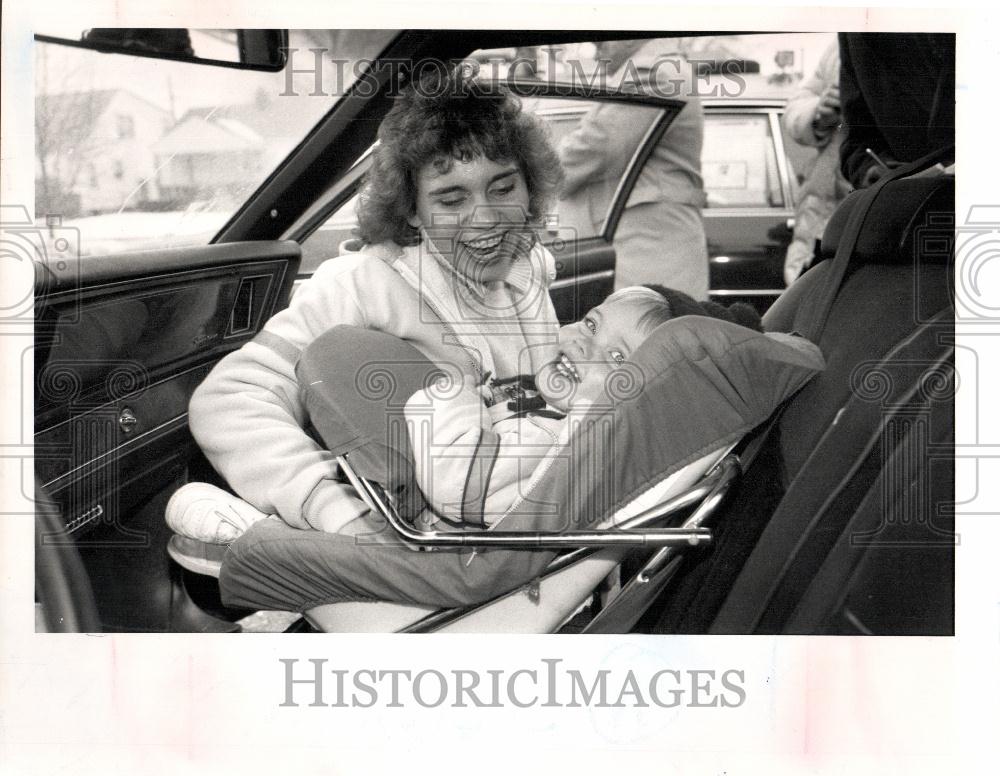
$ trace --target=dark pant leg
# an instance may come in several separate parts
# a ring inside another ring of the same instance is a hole
[[[450,550],[416,551],[395,543],[383,533],[373,538],[296,529],[274,520],[260,521],[232,544],[224,559],[220,580],[223,602],[229,606],[262,609],[304,611],[324,603],[376,600],[446,607],[462,606],[487,600],[517,587],[538,575],[554,555],[548,551],[495,551],[473,554]]]

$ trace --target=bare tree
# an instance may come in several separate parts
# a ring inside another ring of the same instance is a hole
[[[35,147],[36,153],[36,219],[44,212],[62,211],[62,215],[72,215],[72,195],[86,169],[108,149],[114,140],[109,137],[102,137],[95,131],[99,117],[107,103],[110,93],[93,89],[89,82],[81,82],[80,71],[52,58],[50,45],[36,45]]]

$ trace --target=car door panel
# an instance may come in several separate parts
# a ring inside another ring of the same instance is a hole
[[[554,241],[546,244],[555,259],[556,279],[550,287],[550,294],[560,323],[564,324],[578,320],[590,309],[601,302],[613,290],[614,280],[615,252],[612,244],[600,237],[575,241]]]
[[[187,405],[192,393],[218,360],[253,338],[269,317],[285,304],[301,256],[297,243],[276,241],[242,243],[87,258],[72,272],[53,273],[43,264],[36,281],[35,412],[36,476],[62,512],[67,537],[78,545],[95,588],[106,626],[160,630],[166,615],[156,607],[142,608],[139,597],[170,596],[162,514],[165,501],[197,452],[187,425]],[[123,585],[123,578],[134,578],[134,585]]]
[[[722,210],[705,209],[704,214],[710,266],[710,296],[718,301],[735,301],[740,297],[763,297],[770,303],[784,288],[783,271],[785,253],[791,238],[790,220],[793,214],[789,210],[776,213],[768,211],[738,213],[736,217]]]
[[[786,157],[780,120],[783,103],[773,101],[724,103],[720,101],[706,105],[706,127],[703,169],[708,205],[703,211],[710,270],[710,298],[723,303],[742,301],[754,304],[762,314],[784,288],[783,269],[785,254],[792,238],[794,189],[790,164]]]

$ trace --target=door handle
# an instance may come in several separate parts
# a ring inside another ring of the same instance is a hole
[[[124,407],[120,412],[118,419],[119,426],[123,433],[130,434],[138,423],[138,420],[130,408]]]

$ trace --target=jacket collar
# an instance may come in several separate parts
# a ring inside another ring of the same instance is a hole
[[[441,256],[433,256],[424,243],[414,246],[402,247],[392,243],[364,247],[365,252],[387,263],[416,291],[421,301],[441,323],[448,341],[463,347],[484,373],[496,373],[496,367],[489,341],[480,331],[492,328],[476,316],[483,310],[473,311],[461,308],[463,293],[456,293],[454,277],[445,268],[454,272]],[[527,342],[533,346],[532,357],[534,362],[539,346],[548,345],[555,341],[558,325],[547,299],[526,298],[526,312],[532,320],[531,325],[521,329]],[[547,288],[555,273],[553,258],[540,243],[536,242],[528,256],[518,262],[518,278],[513,272],[506,281],[513,286],[520,281],[530,288],[536,281],[540,281],[539,292],[547,296]]]
[[[427,306],[453,336],[456,343],[466,349],[484,372],[495,372],[495,365],[489,343],[478,331],[468,312],[461,309],[452,276],[445,273],[443,258],[431,256],[426,241],[420,244],[403,248],[389,262],[393,267],[417,292],[423,304]]]

